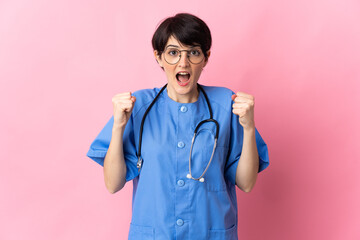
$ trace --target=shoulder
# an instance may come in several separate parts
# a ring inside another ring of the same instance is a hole
[[[136,101],[134,106],[133,113],[136,115],[142,108],[146,108],[147,106],[151,104],[151,103],[154,99],[161,89],[162,88],[154,88],[150,89],[144,89],[138,90],[132,93],[132,95],[136,97]]]
[[[213,86],[207,86],[201,85],[206,93],[208,97],[211,104],[215,104],[218,105],[226,110],[227,110],[231,109],[232,105],[232,101],[231,96],[235,93],[230,89],[225,87]]]
[[[140,103],[141,104],[145,104],[150,101],[151,102],[155,97],[160,90],[160,88],[153,88],[151,89],[144,89],[138,90],[132,93],[132,95],[136,97],[136,102]]]

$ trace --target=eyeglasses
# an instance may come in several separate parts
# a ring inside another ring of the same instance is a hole
[[[167,63],[173,65],[177,63],[178,63],[181,58],[181,52],[187,52],[187,56],[189,61],[193,64],[198,64],[202,62],[204,58],[204,55],[201,49],[180,50],[179,49],[170,47],[170,48],[165,49],[164,54],[164,58]]]

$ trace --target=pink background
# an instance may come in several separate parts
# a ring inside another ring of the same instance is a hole
[[[252,94],[256,99],[255,115],[256,125],[268,145],[270,158],[270,167],[260,174],[255,188],[248,194],[238,190],[239,220],[239,238],[253,240],[360,239],[360,177],[358,173],[360,156],[359,130],[360,76],[360,4],[358,0],[303,0],[283,1],[252,0],[215,2],[186,0],[178,2],[160,1],[94,1],[2,0],[0,4],[0,133],[1,158],[0,179],[0,239],[88,239],[127,239],[131,213],[132,183],[128,183],[123,190],[113,195],[107,192],[104,184],[102,167],[85,156],[92,141],[112,115],[112,96],[121,92],[162,86],[166,81],[165,76],[154,60],[150,41],[155,28],[162,19],[183,11],[197,15],[207,22],[212,32],[213,46],[210,61],[200,79],[201,84],[222,86]]]

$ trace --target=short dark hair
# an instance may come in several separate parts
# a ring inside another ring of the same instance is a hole
[[[156,30],[154,34],[152,39],[152,43],[153,49],[158,51],[159,54],[164,51],[168,39],[172,36],[176,39],[183,44],[188,45],[192,45],[199,44],[205,56],[206,61],[208,59],[207,52],[211,47],[212,42],[210,29],[203,20],[191,14],[187,13],[179,13],[174,16],[167,18],[163,20]]]

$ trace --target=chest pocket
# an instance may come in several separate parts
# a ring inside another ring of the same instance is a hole
[[[238,239],[237,233],[237,229],[236,225],[233,225],[231,228],[222,230],[209,230],[209,235],[208,240],[221,240],[234,239]]]
[[[201,128],[198,132],[193,145],[192,156],[192,160],[191,164],[192,172],[193,177],[197,178],[203,173],[206,168],[213,154],[213,158],[204,176],[204,184],[208,191],[226,191],[226,186],[224,174],[224,170],[228,149],[229,148],[217,145],[214,154],[213,153],[213,148],[215,140],[215,129],[211,128]]]

